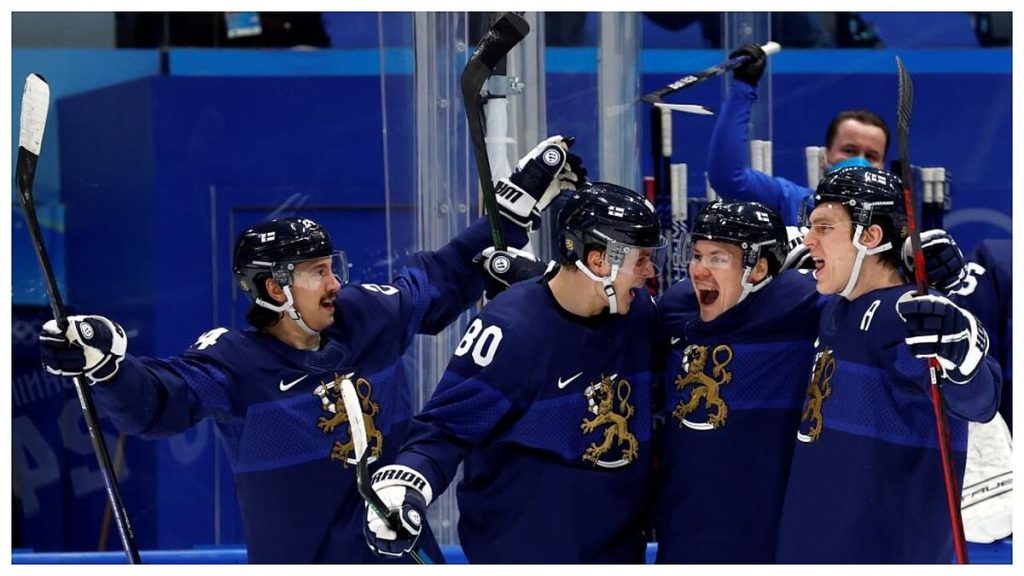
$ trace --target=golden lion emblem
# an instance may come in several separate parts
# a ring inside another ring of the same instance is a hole
[[[714,348],[711,357],[714,364],[711,377],[705,374],[708,358],[708,346],[698,345],[689,345],[684,352],[682,367],[686,369],[686,375],[677,375],[675,382],[676,389],[682,391],[688,386],[693,386],[689,402],[679,401],[671,415],[680,421],[680,428],[684,425],[690,428],[702,430],[715,429],[724,425],[728,414],[728,406],[720,396],[719,387],[732,381],[732,373],[726,369],[733,357],[733,352],[728,345],[720,345]],[[702,400],[709,413],[706,422],[692,422],[685,417],[697,409]]]
[[[313,393],[321,399],[323,410],[332,415],[318,417],[317,427],[325,434],[331,433],[340,425],[350,421],[340,392],[341,382],[353,374],[343,376],[336,374],[334,379],[317,387]],[[367,439],[371,462],[380,456],[383,448],[383,435],[375,426],[374,418],[379,412],[379,405],[371,400],[372,386],[365,378],[358,378],[354,384],[359,400],[367,431]],[[345,442],[334,441],[330,456],[331,460],[340,460],[345,468],[350,463],[356,463],[355,459],[350,457],[355,447],[350,433],[349,441]]]
[[[807,397],[804,409],[802,413],[800,430],[797,435],[798,439],[803,442],[812,442],[817,440],[822,432],[823,424],[822,408],[825,400],[829,398],[832,392],[831,380],[836,368],[836,361],[829,349],[815,354],[815,361],[810,382],[807,388]],[[804,427],[810,422],[810,428]]]
[[[613,385],[614,376],[602,376],[600,381],[587,387],[584,394],[588,402],[588,411],[594,414],[593,418],[584,418],[580,427],[584,434],[588,434],[594,431],[600,426],[604,426],[603,442],[599,445],[595,442],[590,444],[581,459],[592,462],[594,466],[617,467],[625,465],[636,459],[638,454],[638,442],[635,437],[628,429],[628,419],[634,415],[634,408],[628,401],[632,389],[625,379],[619,380],[618,385]],[[614,462],[601,461],[600,458],[616,444],[616,439],[618,445],[626,445],[621,454],[621,460]],[[618,402],[618,413],[614,408],[616,398]]]

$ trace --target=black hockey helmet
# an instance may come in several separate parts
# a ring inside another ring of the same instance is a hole
[[[847,207],[854,225],[868,227],[874,222],[883,228],[886,240],[896,247],[901,247],[908,234],[908,224],[903,193],[903,183],[898,176],[890,172],[872,167],[852,166],[829,172],[819,183],[813,197],[815,206],[828,202],[835,202]],[[811,210],[804,210],[801,218],[802,224],[807,225]]]
[[[658,217],[652,205],[645,199],[631,190],[614,184],[599,182],[591,182],[582,187],[571,196],[559,213],[558,221],[560,254],[564,262],[584,261],[587,248],[597,246],[607,250],[610,244],[650,248],[656,252],[652,257],[658,268],[661,262],[656,259],[664,254],[665,241],[662,236]]]
[[[282,287],[290,285],[295,263],[316,258],[329,257],[335,253],[328,233],[316,222],[303,218],[282,218],[258,224],[241,233],[235,245],[233,260],[233,270],[238,278],[241,289],[253,299],[264,296],[263,278],[270,275]]]
[[[761,203],[755,202],[731,202],[717,201],[705,207],[694,220],[690,237],[691,245],[701,239],[730,243],[739,246],[743,251],[743,266],[753,268],[761,257],[765,257],[768,262],[769,274],[774,275],[780,270],[788,252],[788,236],[786,228],[781,218],[775,210]]]

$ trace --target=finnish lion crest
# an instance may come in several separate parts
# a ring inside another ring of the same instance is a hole
[[[628,401],[631,391],[630,385],[626,379],[619,380],[617,384],[612,383],[617,375],[606,376],[602,375],[601,380],[586,387],[584,394],[588,403],[588,411],[595,416],[591,418],[584,418],[580,427],[584,434],[588,434],[603,426],[603,443],[592,442],[585,451],[581,459],[591,462],[595,467],[614,468],[624,466],[635,460],[638,455],[638,441],[628,428],[628,421],[634,414],[634,408]],[[625,446],[621,452],[621,458],[615,461],[605,461],[600,458],[611,449],[614,445]],[[618,412],[614,409],[618,399]]]
[[[816,353],[813,370],[807,390],[807,395],[799,429],[797,433],[797,439],[802,442],[808,443],[816,441],[820,437],[823,427],[823,419],[822,410],[824,402],[831,396],[832,390],[831,380],[836,368],[836,361],[832,354],[831,350],[827,349]]]
[[[323,410],[331,415],[318,417],[317,427],[326,435],[332,432],[340,425],[350,421],[340,391],[342,381],[351,377],[354,373],[344,375],[335,374],[334,379],[316,387],[313,393],[321,399]],[[365,378],[359,378],[354,382],[367,432],[367,449],[371,452],[367,462],[373,462],[381,455],[383,448],[383,435],[375,425],[374,418],[380,411],[378,404],[371,399],[372,385]],[[356,459],[350,456],[354,451],[354,442],[350,432],[348,442],[334,441],[330,455],[331,460],[340,460],[344,467],[358,463]]]
[[[709,346],[692,344],[684,350],[682,364],[685,374],[676,375],[675,383],[676,389],[682,391],[691,386],[689,401],[680,400],[672,413],[682,426],[697,430],[706,430],[717,429],[725,424],[728,414],[728,406],[720,394],[720,387],[732,381],[732,374],[727,368],[733,357],[733,352],[729,346],[723,344],[715,347],[710,355],[713,363],[711,376],[705,374],[709,353]],[[686,418],[700,406],[702,399],[708,415],[704,422],[696,422]]]

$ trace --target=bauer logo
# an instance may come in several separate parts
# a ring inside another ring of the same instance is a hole
[[[562,155],[561,151],[557,148],[550,148],[545,150],[542,156],[544,163],[550,166],[555,166],[561,163],[562,159]]]

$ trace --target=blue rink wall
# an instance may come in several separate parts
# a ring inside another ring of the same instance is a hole
[[[160,76],[156,51],[13,50],[13,88],[16,116],[23,77],[36,69],[49,78],[54,97],[36,187],[46,237],[71,311],[108,314],[128,329],[133,354],[173,356],[214,325],[244,325],[243,310],[229,275],[231,244],[236,234],[282,204],[324,221],[351,259],[355,281],[387,281],[387,260],[408,253],[413,243],[415,182],[413,108],[409,100],[411,53],[396,50],[386,56],[390,212],[385,209],[380,63],[377,51],[171,51],[171,76]],[[106,498],[72,389],[40,370],[34,332],[46,317],[45,295],[19,208],[14,204],[12,251],[13,285],[12,412],[15,483],[20,496],[14,515],[15,546],[46,552],[96,550]],[[914,165],[946,167],[953,177],[953,207],[946,224],[967,252],[984,237],[1010,237],[1011,189],[1011,62],[1009,49],[907,50],[900,52],[914,78],[915,96],[910,153]],[[122,489],[141,549],[159,551],[244,542],[229,469],[212,424],[204,423],[187,433],[160,441],[125,439]],[[875,110],[895,127],[896,82],[894,52],[886,50],[793,50],[772,57],[774,173],[804,182],[804,146],[823,144],[825,125],[836,111],[855,107]],[[548,132],[571,134],[597,178],[597,99],[594,49],[548,49]],[[641,91],[647,92],[723,58],[718,50],[648,50],[643,53]],[[675,161],[688,162],[690,195],[702,196],[706,148],[713,118],[675,115]],[[720,108],[724,84],[718,78],[677,94],[672,100]],[[646,113],[641,113],[642,174],[651,173]],[[115,527],[109,526],[108,550],[119,546]],[[118,435],[109,427],[108,444],[113,452]]]

